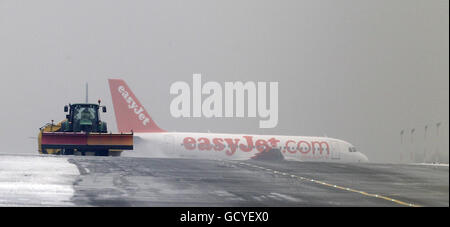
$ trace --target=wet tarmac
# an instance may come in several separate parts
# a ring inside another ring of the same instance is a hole
[[[80,175],[74,183],[74,194],[70,201],[77,206],[172,206],[229,207],[268,206],[272,207],[353,206],[449,206],[449,166],[423,165],[375,164],[366,163],[354,164],[328,163],[313,163],[289,161],[264,162],[258,161],[234,161],[114,157],[88,157],[72,156],[67,160],[78,167]]]

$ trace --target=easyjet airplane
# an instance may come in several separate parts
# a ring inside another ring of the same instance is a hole
[[[367,162],[368,158],[363,154],[359,152],[349,143],[341,140],[325,137],[290,136],[268,135],[230,134],[206,133],[178,132],[168,132],[157,126],[150,116],[131,90],[123,80],[119,79],[109,79],[109,83],[118,129],[121,132],[134,132],[135,151],[139,153],[145,152],[149,155],[155,157],[176,157],[183,158],[224,159],[243,160],[261,157],[276,153],[288,160],[334,162]]]

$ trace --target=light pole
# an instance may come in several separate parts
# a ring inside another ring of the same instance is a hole
[[[437,122],[439,123],[436,123],[437,133],[438,138],[439,136],[439,127],[441,126],[441,122]]]
[[[436,153],[434,158],[434,162],[438,162],[439,152],[440,148],[439,150],[440,141],[439,128],[441,126],[441,122],[437,122],[439,123],[436,123],[437,134],[435,135],[437,135],[436,142]]]
[[[400,161],[402,164],[403,160],[403,154],[404,150],[403,139],[404,131],[403,128],[400,132],[400,143],[401,145],[399,151],[400,149]]]
[[[427,141],[427,135],[428,125],[425,125],[424,130],[424,147],[423,160],[424,164],[426,162],[427,146],[428,146]]]
[[[414,141],[414,136],[415,128],[412,128],[410,132],[411,136],[411,152],[410,150],[411,159],[414,163],[415,161],[415,156]]]

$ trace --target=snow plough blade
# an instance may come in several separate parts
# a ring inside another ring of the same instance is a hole
[[[107,133],[96,133],[74,132],[42,132],[41,139],[41,150],[52,149],[60,149],[63,151],[68,151],[73,153],[74,151],[87,152],[94,152],[98,155],[108,155],[110,150],[133,150],[133,133],[123,133],[119,134]]]

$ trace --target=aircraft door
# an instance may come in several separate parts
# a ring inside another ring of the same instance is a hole
[[[340,160],[340,155],[341,147],[339,143],[337,142],[332,142],[332,146],[331,159],[334,160]]]

